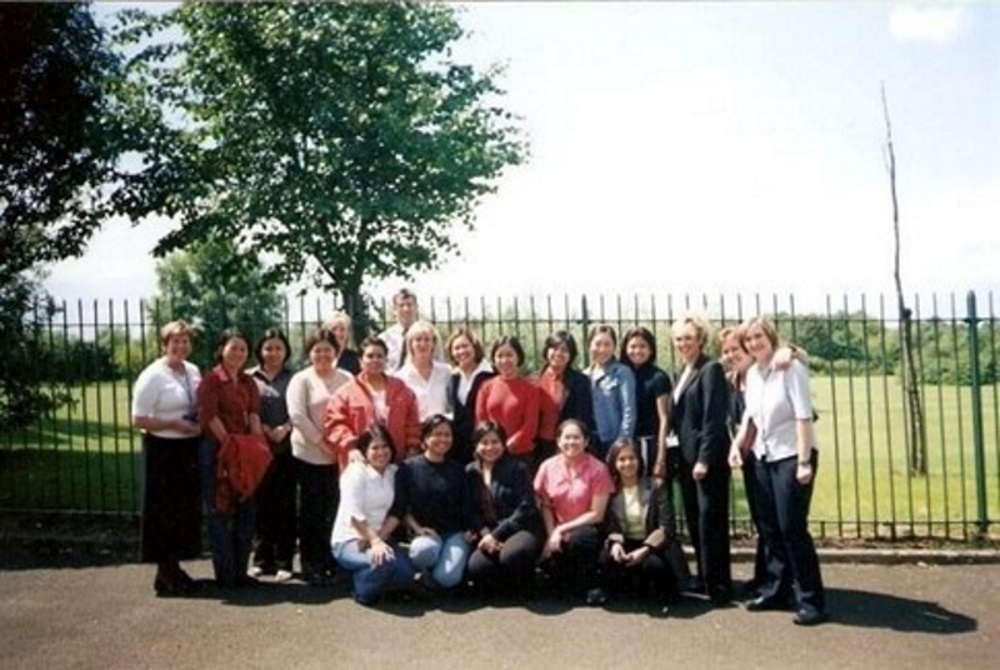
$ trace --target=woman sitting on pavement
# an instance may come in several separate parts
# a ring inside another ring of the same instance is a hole
[[[587,605],[599,605],[605,602],[606,596],[598,581],[598,560],[604,539],[602,530],[609,497],[614,491],[614,484],[605,465],[586,451],[589,440],[585,426],[579,420],[569,419],[560,424],[557,434],[557,445],[560,453],[546,460],[541,466],[534,480],[534,489],[539,501],[547,535],[541,557],[544,565],[563,587],[579,594],[585,594]]]
[[[410,557],[415,567],[425,574],[425,585],[451,589],[462,582],[468,558],[482,524],[479,517],[472,480],[461,464],[447,457],[453,441],[452,423],[444,416],[437,413],[424,421],[421,427],[423,452],[402,463],[396,479],[396,509],[411,535]],[[426,579],[433,578],[433,584]]]
[[[365,605],[374,604],[385,590],[390,588],[407,589],[413,585],[414,569],[407,552],[390,541],[399,524],[399,519],[391,512],[395,498],[395,481],[398,466],[393,463],[395,448],[387,431],[381,425],[377,424],[358,438],[357,447],[367,462],[352,462],[340,478],[340,500],[331,540],[332,555],[340,566],[352,574],[355,601]]]
[[[468,469],[478,483],[480,513],[483,523],[479,541],[468,563],[468,577],[486,592],[495,593],[503,590],[505,583],[515,594],[526,595],[533,577],[535,565],[542,548],[543,526],[526,465],[506,454],[506,434],[503,428],[494,422],[483,422],[475,429],[473,436],[476,452],[475,462],[469,464]]]
[[[686,583],[689,574],[683,550],[676,536],[676,520],[671,496],[665,486],[656,486],[652,478],[642,475],[642,464],[639,451],[633,443],[627,440],[618,440],[610,447],[608,462],[617,490],[609,503],[608,526],[608,538],[601,556],[601,572],[606,585],[614,591],[630,591],[649,594],[666,604],[672,601],[679,593],[678,585]]]

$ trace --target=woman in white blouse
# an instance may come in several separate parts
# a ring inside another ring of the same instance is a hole
[[[397,466],[393,463],[395,449],[388,433],[381,425],[377,424],[359,437],[357,447],[365,457],[365,462],[351,462],[340,479],[341,499],[331,539],[332,554],[340,566],[352,574],[355,601],[365,605],[374,604],[386,588],[404,589],[412,587],[415,572],[407,552],[391,542],[391,537],[401,521],[392,513]]]
[[[192,328],[182,320],[165,324],[160,333],[163,355],[142,371],[133,389],[132,424],[142,430],[144,479],[141,525],[141,560],[159,565],[153,586],[158,596],[180,595],[193,587],[193,579],[180,567],[179,560],[198,558],[201,548],[201,502],[198,462],[200,428],[196,418],[197,392],[201,377],[197,367],[186,360],[191,350]]]
[[[404,357],[402,366],[390,374],[405,383],[413,392],[417,400],[419,420],[423,421],[427,418],[436,414],[448,414],[448,387],[451,377],[451,369],[447,364],[435,359],[435,352],[439,346],[439,337],[433,326],[428,321],[418,320],[407,329],[404,338]]]
[[[327,329],[316,329],[306,340],[305,349],[312,365],[295,374],[289,382],[286,396],[290,420],[293,427],[291,440],[292,452],[297,464],[297,476],[300,492],[299,537],[301,566],[305,580],[312,585],[323,586],[330,582],[334,566],[327,547],[337,503],[337,485],[336,456],[324,439],[323,430],[324,414],[330,398],[337,389],[351,380],[350,374],[337,367],[338,342]]]
[[[739,446],[751,433],[750,423],[757,429],[752,448],[757,460],[755,466],[760,533],[764,543],[767,572],[758,597],[746,603],[747,610],[756,611],[788,608],[790,599],[794,599],[796,613],[792,621],[798,625],[814,625],[826,620],[825,596],[817,554],[808,526],[808,516],[817,463],[817,456],[808,373],[804,364],[795,359],[787,370],[775,366],[775,352],[778,347],[777,333],[772,324],[762,317],[753,317],[741,326],[747,348],[755,362],[746,373],[746,408],[739,432],[730,451],[730,465],[738,468],[742,462]]]

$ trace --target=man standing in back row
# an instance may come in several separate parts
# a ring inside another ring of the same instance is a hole
[[[396,323],[385,330],[379,336],[386,344],[388,351],[386,362],[386,372],[391,373],[400,368],[403,362],[404,338],[406,331],[419,317],[419,312],[416,294],[407,288],[402,288],[393,295],[393,312]],[[443,351],[439,341],[434,352],[434,360],[443,360]]]

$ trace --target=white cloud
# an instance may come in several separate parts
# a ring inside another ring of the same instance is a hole
[[[963,7],[916,7],[909,4],[893,8],[889,20],[889,30],[893,38],[901,42],[928,42],[941,45],[951,44],[955,41],[963,27],[965,13]]]

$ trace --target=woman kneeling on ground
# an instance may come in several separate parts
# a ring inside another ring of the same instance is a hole
[[[488,421],[478,425],[472,437],[475,448],[475,461],[466,466],[479,485],[480,514],[483,524],[478,545],[469,560],[467,571],[470,579],[487,593],[500,593],[507,584],[510,590],[519,595],[527,595],[534,573],[534,568],[542,547],[543,527],[526,464],[506,454],[507,435],[498,423]]]
[[[461,464],[447,457],[453,441],[452,423],[443,415],[435,414],[424,421],[420,429],[424,452],[405,461],[398,472],[396,484],[397,508],[411,535],[410,557],[416,568],[424,573],[424,584],[431,587],[452,588],[460,584],[464,576],[467,561],[481,524],[475,502],[475,496],[471,478]]]
[[[687,580],[688,570],[682,548],[676,536],[676,523],[672,499],[666,486],[656,486],[651,478],[642,475],[642,465],[638,449],[630,440],[618,440],[610,447],[608,462],[617,490],[609,503],[608,526],[608,538],[601,556],[601,572],[607,586],[617,592],[631,591],[636,594],[649,594],[666,604],[675,599],[678,594],[678,584]]]
[[[391,512],[395,497],[395,480],[398,466],[393,463],[395,448],[387,431],[378,424],[361,435],[357,442],[357,447],[366,459],[366,463],[354,462],[347,467],[340,480],[341,497],[331,539],[332,555],[340,566],[352,574],[355,601],[365,605],[374,604],[382,593],[388,588],[405,589],[413,585],[414,568],[406,552],[390,541],[400,520]]]
[[[579,420],[569,419],[560,424],[557,434],[557,445],[560,453],[546,460],[541,466],[534,480],[534,488],[539,501],[547,535],[541,558],[544,566],[563,587],[586,596],[587,605],[601,605],[606,601],[606,596],[598,581],[598,559],[604,539],[602,528],[609,498],[614,491],[614,485],[608,470],[602,462],[587,452],[588,438],[585,427]]]

